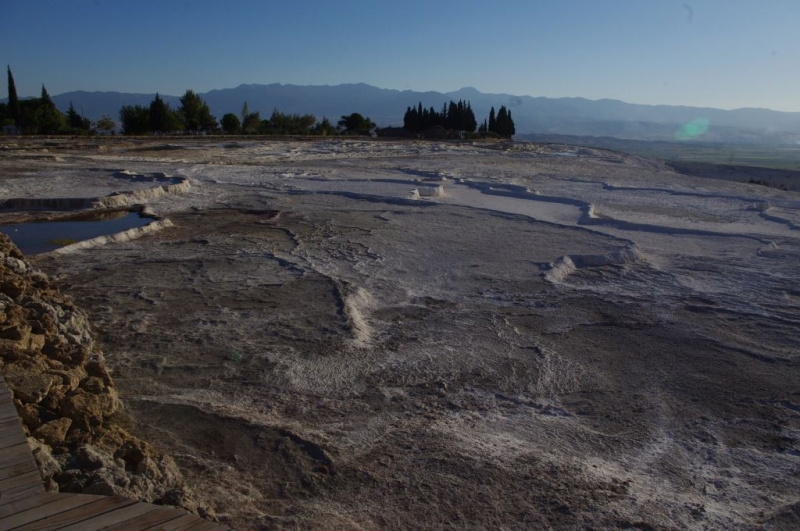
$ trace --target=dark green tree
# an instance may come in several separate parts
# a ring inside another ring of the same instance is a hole
[[[403,125],[406,130],[413,132],[417,131],[417,111],[416,107],[413,108],[409,106],[404,114]]]
[[[470,133],[474,133],[477,128],[477,121],[474,113],[471,107],[470,102],[467,102],[464,112],[464,130]]]
[[[460,121],[461,116],[459,110],[459,104],[451,100],[447,109],[446,116],[443,116],[444,125],[447,129],[452,130],[460,130]],[[443,110],[443,115],[445,114]]]
[[[122,130],[125,135],[143,135],[151,132],[150,108],[140,105],[125,105],[120,109],[119,118],[122,125]]]
[[[337,124],[339,128],[344,130],[345,134],[350,134],[367,135],[376,125],[367,117],[365,117],[358,113],[353,113],[347,117],[343,115]]]
[[[184,129],[191,132],[207,131],[213,131],[217,126],[217,122],[215,117],[211,115],[208,105],[192,90],[187,90],[180,100],[181,104],[178,110]]]
[[[237,134],[241,132],[241,122],[235,114],[231,113],[227,113],[222,117],[221,124],[223,131],[227,134]]]
[[[508,126],[508,117],[507,110],[505,106],[501,106],[498,112],[496,120],[494,132],[495,132],[502,136],[506,136],[506,130]]]
[[[64,116],[56,107],[52,101],[44,85],[42,85],[41,94],[38,103],[38,108],[36,114],[36,132],[39,134],[51,135],[61,133],[65,127],[66,121]]]
[[[496,132],[496,117],[494,108],[492,105],[490,112],[488,122],[488,131],[491,132]]]
[[[444,103],[440,112],[436,112],[434,108],[423,109],[421,103],[416,107],[408,107],[404,115],[404,128],[412,133],[427,130],[434,127],[441,127],[447,130],[472,133],[477,127],[477,122],[469,102],[460,101],[456,102],[452,100],[448,103]]]
[[[260,112],[254,112],[252,113],[248,113],[242,123],[242,130],[243,134],[258,134],[261,128]]]
[[[109,115],[104,115],[96,122],[95,126],[98,131],[111,132],[115,129],[116,125],[114,121]]]
[[[336,129],[330,121],[324,116],[322,121],[317,123],[312,129],[311,132],[313,135],[326,136],[332,136],[336,134]]]
[[[14,81],[13,75],[10,69],[10,65],[7,66],[8,90],[8,115],[15,125],[20,126],[21,124],[21,109]]]
[[[241,115],[241,126],[243,134],[257,134],[262,126],[259,112],[250,113],[247,101],[245,101],[242,108]]]
[[[150,104],[149,108],[150,122],[150,130],[154,132],[165,132],[168,122],[169,107],[163,100],[158,93],[157,93],[154,99]]]
[[[490,130],[502,137],[507,138],[511,138],[515,133],[515,127],[510,113],[505,106],[501,106],[497,116],[494,129],[492,129],[490,125]],[[491,125],[491,114],[490,116],[490,123]]]
[[[180,130],[182,126],[181,122],[177,115],[163,99],[157,93],[154,99],[150,104],[150,128],[152,132],[161,133],[169,133]]]
[[[316,117],[309,114],[302,115],[296,114],[286,114],[275,109],[269,119],[261,122],[261,134],[286,135],[307,135],[311,133],[311,129],[316,122]]]
[[[73,133],[78,133],[88,131],[91,125],[89,120],[85,119],[75,111],[72,101],[70,101],[70,105],[66,115],[67,127],[72,130]]]

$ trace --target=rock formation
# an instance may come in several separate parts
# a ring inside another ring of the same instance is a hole
[[[93,340],[86,314],[56,289],[45,274],[31,267],[6,235],[0,234],[0,367],[23,423],[24,430],[48,490],[55,491],[122,496],[148,502],[175,505],[208,517],[208,510],[196,505],[173,459],[130,434],[121,425],[125,419],[113,381]]]

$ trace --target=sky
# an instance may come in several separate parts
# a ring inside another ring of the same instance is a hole
[[[11,66],[19,96],[38,96],[43,83],[51,95],[75,90],[181,94],[188,88],[200,92],[249,84],[329,85],[364,82],[381,88],[447,92],[470,86],[487,93],[556,97],[612,98],[632,103],[703,106],[727,109],[753,107],[800,112],[800,0],[526,0],[482,1],[294,0],[290,1],[250,0],[29,0],[0,2],[0,62]],[[0,97],[7,97],[3,82]]]

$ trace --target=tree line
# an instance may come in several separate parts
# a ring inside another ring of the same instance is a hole
[[[416,107],[409,106],[404,115],[403,128],[410,133],[424,136],[434,134],[437,127],[458,135],[471,135],[477,132],[481,136],[498,136],[504,138],[510,138],[516,133],[511,111],[502,105],[496,115],[494,107],[491,108],[489,116],[479,127],[469,101],[465,102],[461,100],[457,102],[451,101],[442,105],[441,111],[437,112],[433,106],[426,110],[420,101]]]
[[[507,110],[505,106],[501,106],[496,116],[494,107],[491,108],[488,120],[483,123],[479,129],[479,132],[486,133],[493,133],[504,138],[510,138],[516,133],[514,123],[511,115],[511,111]]]
[[[447,130],[473,132],[477,129],[477,123],[469,102],[458,101],[458,103],[451,100],[448,104],[444,103],[442,109],[439,113],[432,107],[424,109],[421,102],[416,107],[408,107],[404,116],[404,128],[413,133],[436,127],[441,127]]]
[[[8,103],[0,103],[0,123],[4,130],[7,126],[14,132],[25,134],[55,135],[60,134],[87,134],[94,130],[113,130],[115,124],[110,117],[105,116],[96,122],[92,122],[77,112],[71,102],[66,114],[58,110],[50,97],[46,87],[42,85],[40,97],[20,100],[18,96],[12,71],[8,65],[7,69]]]
[[[226,113],[219,122],[211,113],[208,105],[194,90],[187,90],[179,100],[180,104],[175,110],[157,93],[149,105],[123,105],[119,112],[119,121],[123,135],[167,134],[187,134],[308,135],[330,136],[342,134],[366,135],[375,130],[380,134],[391,136],[400,129],[388,128],[379,131],[370,119],[358,113],[343,116],[335,125],[325,117],[319,122],[313,114],[290,114],[274,109],[269,118],[262,119],[259,112],[251,112],[245,100],[240,114]],[[71,102],[67,112],[63,113],[56,108],[43,84],[39,98],[19,100],[10,65],[7,69],[8,85],[8,102],[0,105],[0,124],[11,127],[15,133],[48,135],[67,134],[88,134],[92,132],[114,132],[117,126],[110,116],[105,115],[99,120],[92,122],[77,112]],[[432,107],[425,109],[420,102],[416,107],[409,106],[404,114],[403,127],[406,135],[421,136],[444,136],[461,137],[468,136],[493,137],[511,138],[516,132],[510,110],[503,106],[496,112],[493,106],[487,118],[479,127],[469,101],[460,100],[456,102],[452,100],[437,111]]]
[[[262,119],[259,111],[251,112],[245,100],[240,114],[226,113],[219,122],[210,112],[208,105],[193,90],[187,90],[180,100],[180,106],[173,110],[157,93],[149,106],[137,105],[126,105],[121,108],[119,117],[123,133],[131,135],[189,133],[221,133],[235,135],[309,135],[329,136],[340,134],[354,134],[367,135],[376,125],[370,120],[357,113],[342,117],[335,126],[325,117],[319,122],[313,114],[283,113],[275,108],[269,118]]]
[[[167,134],[210,134],[281,135],[369,135],[376,125],[368,118],[356,113],[345,115],[335,124],[325,117],[319,122],[312,114],[288,114],[275,109],[268,119],[262,119],[259,112],[250,112],[246,100],[239,116],[232,113],[225,114],[219,122],[211,113],[208,105],[194,90],[187,90],[181,98],[179,107],[174,109],[157,93],[149,105],[123,105],[118,116],[122,133],[128,135]],[[112,117],[105,115],[95,123],[77,113],[71,101],[67,112],[63,113],[57,109],[43,84],[40,97],[22,100],[18,97],[10,65],[7,69],[8,81],[8,103],[0,104],[0,124],[11,128],[13,132],[32,135],[87,134],[94,132],[113,132],[117,126]]]

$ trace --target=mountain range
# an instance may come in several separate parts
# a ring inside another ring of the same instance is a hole
[[[260,111],[262,118],[267,118],[275,108],[285,113],[313,114],[319,119],[327,116],[334,124],[341,115],[357,112],[369,117],[380,126],[400,126],[407,107],[421,103],[426,108],[434,107],[438,111],[446,101],[463,99],[470,102],[480,124],[488,115],[491,106],[497,110],[502,104],[511,110],[518,135],[533,134],[552,134],[611,137],[644,140],[674,140],[677,131],[686,124],[698,121],[708,124],[708,129],[692,139],[704,141],[792,144],[800,143],[800,113],[751,108],[731,110],[682,106],[633,104],[611,99],[591,100],[583,98],[552,98],[483,93],[470,87],[447,93],[384,89],[361,83],[336,85],[306,86],[275,83],[266,85],[244,84],[234,88],[214,90],[200,94],[218,118],[229,112],[239,115],[245,100],[251,112]],[[148,105],[156,94],[75,91],[51,97],[59,109],[66,110],[71,103],[88,118],[96,119],[105,114],[116,118],[122,105],[133,104]],[[161,95],[174,109],[179,105],[178,96]]]

